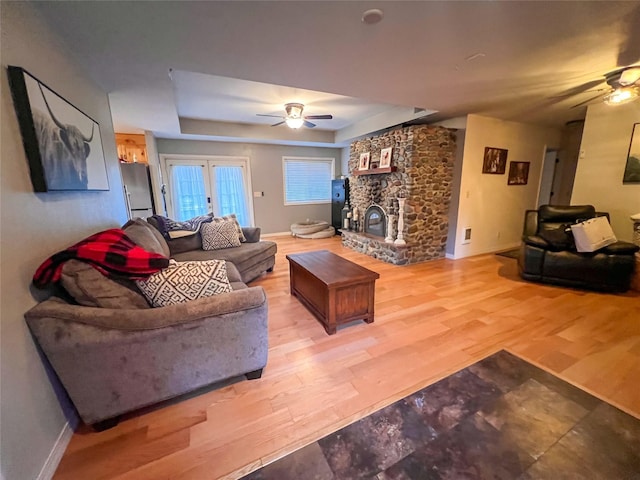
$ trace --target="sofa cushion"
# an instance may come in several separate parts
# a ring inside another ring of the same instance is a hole
[[[242,278],[240,273],[237,268],[234,264],[230,262],[226,262],[226,267],[228,280],[232,283],[237,282],[242,282]]]
[[[261,232],[261,228],[259,227],[242,227],[243,235],[245,236],[246,242],[254,243],[260,241]]]
[[[178,262],[172,259],[168,267],[152,275],[145,280],[139,280],[135,282],[153,307],[162,307],[223,293],[231,292],[232,288],[228,279],[226,269],[226,262],[222,260],[213,260]]]
[[[198,233],[179,238],[165,240],[170,250],[170,256],[174,256],[176,254],[193,250],[198,250],[202,248],[202,239],[199,231]],[[162,226],[159,222],[160,215],[147,218],[147,222],[159,232],[162,237]]]
[[[215,250],[235,247],[239,247],[241,244],[236,227],[232,222],[225,221],[223,222],[213,222],[204,224],[201,228],[203,250]]]
[[[231,214],[220,217],[214,217],[212,221],[217,223],[224,222],[231,222],[235,226],[240,242],[245,242],[247,241],[244,235],[242,228],[239,223],[235,214]]]
[[[63,287],[75,300],[78,304],[93,307],[124,309],[136,309],[149,308],[149,304],[137,289],[134,282],[126,280],[116,281],[107,277],[87,263],[72,259],[64,263],[61,275],[61,283]]]
[[[125,233],[132,241],[145,250],[162,255],[166,257],[170,257],[170,251],[169,246],[160,232],[146,221],[137,217],[136,219],[128,221],[122,228]]]
[[[205,251],[201,249],[181,253],[174,258],[179,261],[196,260],[204,260],[213,258],[225,260],[234,264],[241,273],[264,260],[275,255],[277,250],[277,246],[275,242],[267,241],[261,241],[257,243],[243,243],[240,247],[211,251]]]

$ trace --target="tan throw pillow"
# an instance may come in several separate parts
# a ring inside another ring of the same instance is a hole
[[[137,218],[126,223],[122,228],[125,233],[132,241],[145,250],[150,252],[157,253],[166,257],[169,257],[170,253],[168,244],[160,232],[154,227],[143,219]]]
[[[81,305],[95,307],[118,309],[138,309],[149,308],[149,304],[141,294],[131,288],[136,288],[134,283],[130,281],[131,289],[107,277],[87,263],[76,260],[68,260],[63,267],[61,277],[61,283],[64,289]]]
[[[226,262],[222,260],[193,261],[177,262],[171,259],[168,267],[152,275],[145,280],[135,281],[139,288],[153,307],[161,307],[189,301],[232,291],[226,272]]]
[[[203,250],[214,250],[235,247],[242,245],[238,236],[236,227],[234,223],[230,221],[225,221],[223,222],[214,222],[203,224],[201,228],[202,242],[202,246]]]
[[[227,221],[232,222],[235,226],[240,242],[246,242],[246,238],[245,238],[244,234],[235,214],[230,214],[220,217],[214,217],[212,221],[218,223]]]

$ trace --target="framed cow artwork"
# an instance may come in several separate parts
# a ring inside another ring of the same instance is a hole
[[[9,66],[8,71],[10,87],[27,158],[33,187],[36,192],[63,191],[109,190],[109,186],[100,132],[99,124],[20,67]]]

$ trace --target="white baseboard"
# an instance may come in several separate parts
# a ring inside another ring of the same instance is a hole
[[[71,428],[68,421],[66,422],[55,443],[36,480],[48,480],[52,479],[63,455],[69,443],[74,432]]]
[[[280,236],[284,236],[288,235],[291,236],[291,232],[290,231],[287,231],[283,232],[279,232],[273,233],[261,234],[261,238],[266,238]]]
[[[445,256],[446,260],[447,259],[455,260],[456,259],[454,255],[452,254],[446,253]]]

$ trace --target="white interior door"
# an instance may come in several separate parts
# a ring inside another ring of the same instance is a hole
[[[200,159],[173,157],[163,159],[168,181],[168,208],[170,216],[179,221],[186,220],[195,216],[213,213],[216,217],[235,213],[241,226],[253,226],[253,207],[249,193],[251,191],[248,159],[227,157],[209,157]]]

